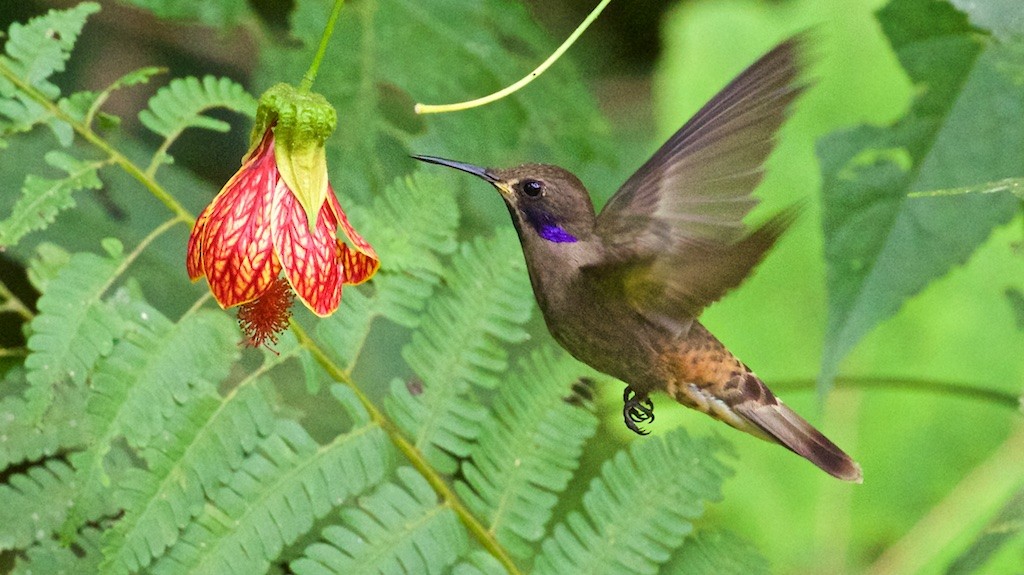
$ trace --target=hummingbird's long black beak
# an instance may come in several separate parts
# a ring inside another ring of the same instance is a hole
[[[452,168],[475,175],[492,184],[497,184],[500,180],[491,173],[485,168],[470,164],[432,156],[420,155],[411,155],[412,158],[425,162],[444,166]]]

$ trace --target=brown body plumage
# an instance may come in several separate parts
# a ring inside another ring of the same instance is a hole
[[[757,202],[751,193],[762,178],[762,165],[774,145],[774,135],[802,87],[796,84],[798,40],[790,40],[773,49],[726,87],[675,134],[620,189],[597,216],[585,186],[569,171],[546,164],[526,164],[510,169],[488,169],[434,157],[418,156],[421,160],[456,168],[483,178],[500,190],[520,237],[533,288],[551,335],[576,358],[627,383],[624,412],[626,425],[640,433],[637,423],[654,418],[648,395],[662,390],[679,402],[721,420],[738,429],[789,448],[832,475],[845,480],[861,481],[861,469],[842,451],[772,394],[759,378],[696,320],[702,310],[744,280],[794,218],[797,210],[788,209],[749,233],[741,220]]]

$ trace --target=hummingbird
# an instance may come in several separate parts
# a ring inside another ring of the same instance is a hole
[[[798,209],[792,206],[749,231],[742,219],[759,201],[751,194],[763,177],[764,165],[792,103],[806,87],[799,82],[801,37],[793,37],[776,46],[729,83],[676,132],[615,192],[598,215],[585,185],[570,171],[553,165],[529,163],[499,170],[432,156],[416,155],[414,159],[471,173],[496,187],[507,207],[520,240],[534,293],[551,336],[578,360],[625,383],[623,415],[626,426],[638,434],[646,433],[638,424],[654,421],[652,393],[662,392],[737,429],[785,447],[841,480],[862,482],[862,473],[858,464],[769,390],[765,383],[697,320],[703,309],[743,282],[796,217]]]

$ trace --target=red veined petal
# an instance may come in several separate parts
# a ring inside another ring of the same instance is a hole
[[[311,311],[322,317],[332,314],[339,306],[341,293],[341,267],[335,251],[336,241],[335,231],[337,224],[326,203],[321,208],[318,214],[315,230],[311,235],[306,215],[300,204],[281,179],[277,186],[273,203],[271,228],[275,251],[284,271],[296,294]]]
[[[376,272],[380,265],[379,260],[364,253],[349,247],[342,241],[338,239],[337,255],[342,267],[342,283],[345,285],[357,285],[370,279]]]
[[[271,137],[268,132],[263,141],[253,152],[240,169],[228,182],[209,207],[199,247],[202,260],[202,269],[207,277],[212,293],[222,307],[226,308],[252,301],[263,294],[279,274],[281,268],[274,255],[270,227],[273,190],[280,179],[274,163]]]
[[[328,186],[328,199],[346,237],[353,245],[355,250],[339,242],[338,257],[343,263],[343,283],[350,285],[362,283],[370,279],[380,267],[380,261],[371,245],[363,239],[351,225],[332,188]]]
[[[210,203],[199,215],[190,234],[187,247],[186,264],[187,272],[191,280],[195,281],[204,276],[202,250],[202,241],[205,231],[205,225],[214,204]]]

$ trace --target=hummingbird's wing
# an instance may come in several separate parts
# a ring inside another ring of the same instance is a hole
[[[788,210],[745,236],[743,218],[758,202],[751,194],[762,178],[764,162],[774,146],[775,133],[785,120],[787,109],[804,87],[797,85],[799,37],[786,40],[748,68],[720,92],[662,146],[610,199],[597,219],[595,230],[607,249],[607,258],[583,271],[605,281],[616,277],[636,307],[667,319],[693,317],[745,278],[791,221],[795,211]]]

